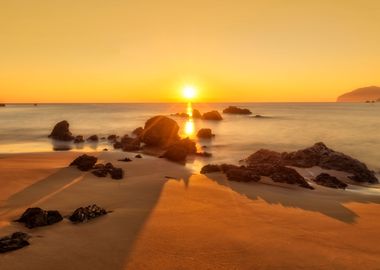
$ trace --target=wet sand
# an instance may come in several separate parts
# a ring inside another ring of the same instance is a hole
[[[80,153],[70,152],[44,153],[0,155],[0,237],[18,230],[31,234],[30,246],[16,251],[0,255],[0,270],[15,269],[167,269],[380,269],[380,234],[379,230],[380,214],[380,190],[375,188],[352,187],[345,191],[316,186],[316,191],[285,185],[274,185],[269,182],[259,183],[245,183],[229,182],[220,174],[200,175],[183,166],[160,159],[146,156],[142,159],[134,159],[131,153],[104,152],[96,153],[100,162],[107,161],[125,169],[125,178],[120,181],[97,177],[66,166]],[[67,219],[51,226],[29,229],[13,222],[27,207],[36,206],[46,209],[56,209],[66,216],[79,207],[95,203],[114,212],[84,224],[72,225]],[[133,158],[132,162],[124,163],[116,160],[126,156]],[[310,174],[312,170],[302,172]]]

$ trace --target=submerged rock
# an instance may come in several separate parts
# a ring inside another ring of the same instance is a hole
[[[23,248],[24,247],[30,245],[29,241],[27,240],[31,237],[27,234],[22,232],[16,232],[8,236],[2,237],[0,239],[0,253],[3,253]]]
[[[158,115],[147,120],[145,124],[144,129],[140,137],[142,142],[149,146],[157,146],[161,147],[169,145],[174,142],[179,140],[178,132],[179,128],[178,124],[172,119],[165,116]]]
[[[223,120],[223,119],[219,112],[214,110],[214,111],[207,112],[203,114],[202,119],[207,120],[213,120],[218,121]]]
[[[224,112],[222,113],[229,114],[244,114],[242,115],[252,114],[252,113],[249,109],[245,109],[234,106],[230,106],[222,111]]]
[[[189,139],[190,138],[187,138],[180,140],[177,142],[168,147],[167,151],[161,156],[169,160],[178,162],[182,162],[186,160],[187,155],[191,154],[195,154],[197,150],[195,142]]]
[[[326,173],[320,173],[313,181],[320,185],[332,188],[341,189],[345,189],[348,185],[335,177],[330,175]]]
[[[88,171],[93,168],[97,161],[98,160],[97,157],[86,155],[88,154],[83,154],[75,159],[73,162],[71,162],[70,166],[76,166],[79,170],[84,171]]]
[[[84,143],[84,137],[81,135],[77,135],[76,137],[75,135],[74,142],[75,143]]]
[[[28,228],[32,228],[41,226],[45,226],[53,224],[59,222],[63,219],[61,215],[58,211],[54,210],[52,210],[46,211],[40,208],[28,208],[17,221],[17,222],[24,223]]]
[[[68,218],[74,223],[83,223],[100,216],[107,214],[106,210],[100,207],[95,204],[85,207],[81,207],[75,210],[71,216]]]
[[[200,129],[197,133],[197,137],[207,139],[209,139],[215,136],[216,135],[212,134],[212,130],[209,128],[204,128]]]
[[[72,141],[74,138],[72,134],[69,129],[69,123],[65,120],[62,121],[57,123],[54,127],[49,137],[56,140],[65,141]]]

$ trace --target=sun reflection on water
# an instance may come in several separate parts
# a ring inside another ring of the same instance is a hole
[[[194,134],[195,129],[194,124],[193,117],[193,111],[191,102],[188,102],[187,107],[187,113],[189,117],[185,123],[184,130],[185,135],[189,137],[192,137]]]

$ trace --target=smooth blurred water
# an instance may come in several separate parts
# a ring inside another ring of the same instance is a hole
[[[190,159],[190,163],[199,164],[206,162],[236,162],[261,148],[265,148],[281,151],[291,151],[312,145],[316,142],[322,141],[335,150],[343,152],[359,159],[368,164],[371,169],[380,171],[380,104],[316,103],[249,103],[245,104],[233,104],[241,107],[248,108],[255,114],[261,114],[264,118],[256,118],[252,116],[232,115],[223,115],[224,120],[219,122],[200,120],[194,120],[195,133],[199,128],[210,127],[217,136],[210,141],[200,141],[199,145],[207,145],[206,151],[214,153],[212,160],[201,158]],[[75,135],[81,135],[88,136],[94,134],[105,136],[112,134],[123,135],[129,133],[135,128],[143,125],[148,118],[158,114],[169,115],[176,112],[186,112],[187,103],[181,104],[101,104],[29,105],[10,105],[0,108],[0,153],[47,151],[52,151],[52,142],[47,137],[55,123],[62,120],[69,120],[71,132]],[[196,104],[192,105],[203,112],[214,109],[221,110],[231,104]],[[105,141],[97,145],[91,144],[85,144],[83,150],[100,150],[106,147],[110,148]],[[176,117],[172,117],[184,128],[186,120]]]

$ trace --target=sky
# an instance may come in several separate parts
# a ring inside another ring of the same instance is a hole
[[[286,102],[291,101],[304,102],[335,101],[336,97],[355,88],[380,84],[380,1],[376,0],[307,0],[233,0],[229,1],[219,0],[123,0],[0,0],[0,102],[174,102],[182,100],[181,89],[186,85],[192,85],[198,89],[197,102]]]

